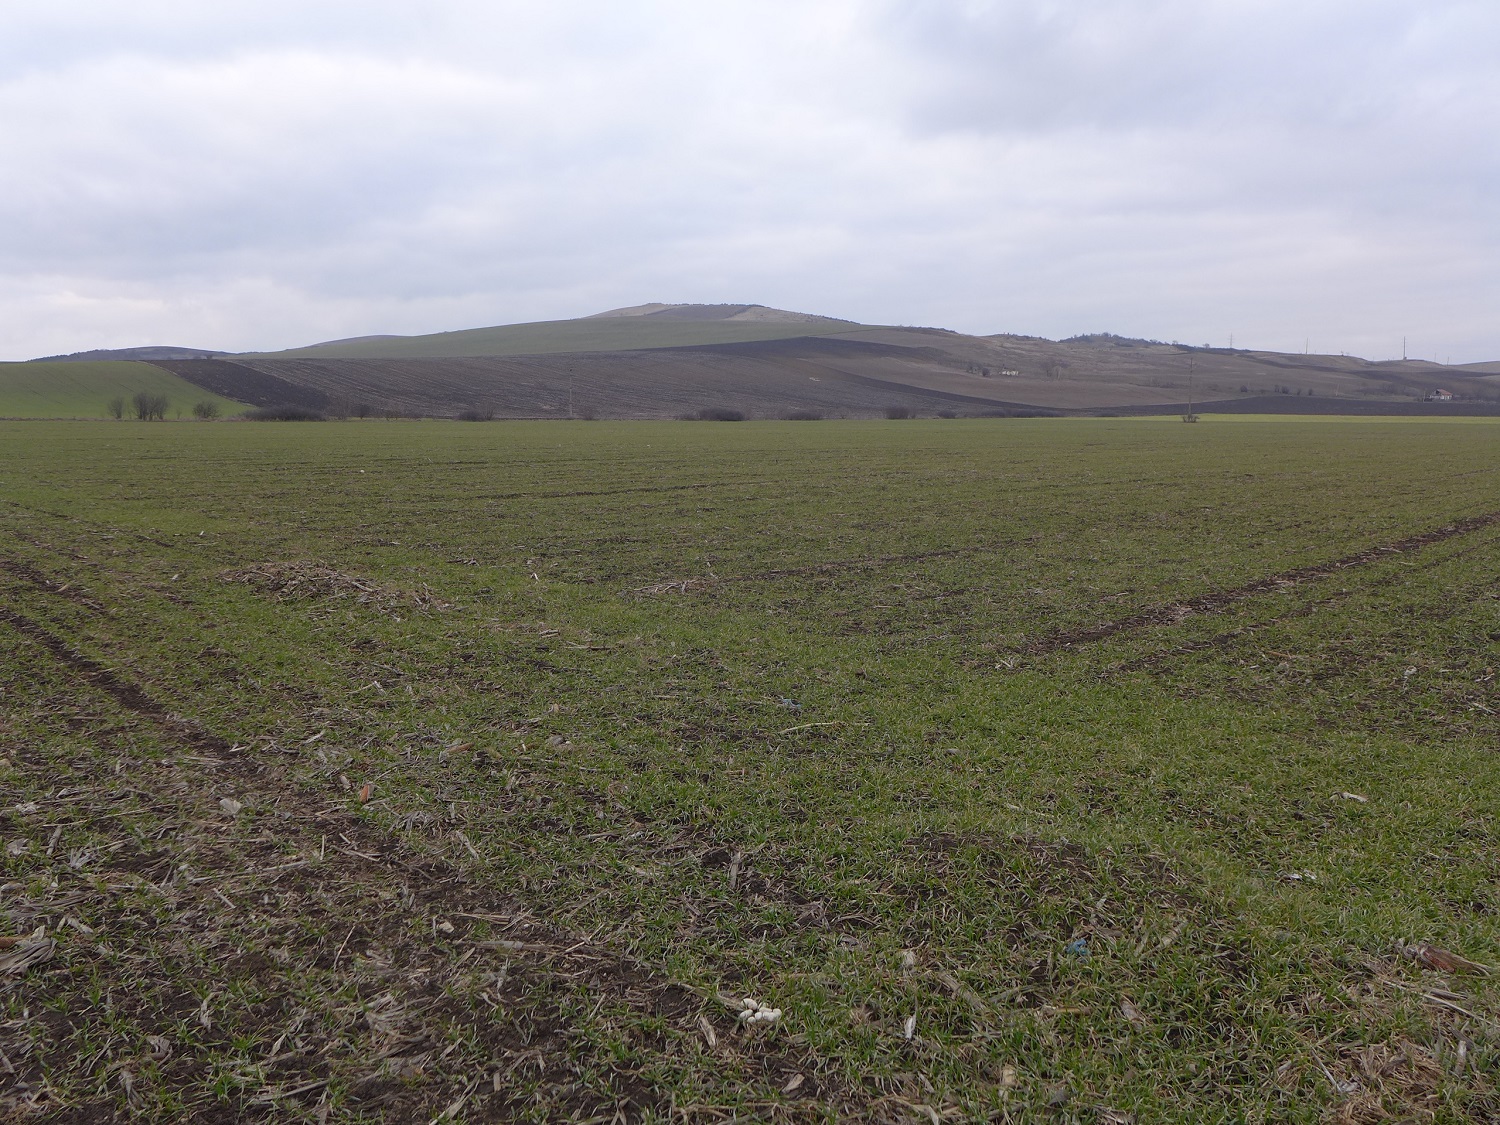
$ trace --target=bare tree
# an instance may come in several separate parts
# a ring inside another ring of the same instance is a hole
[[[137,418],[142,421],[157,420],[163,420],[169,404],[166,394],[158,394],[142,391],[133,396],[132,403]]]

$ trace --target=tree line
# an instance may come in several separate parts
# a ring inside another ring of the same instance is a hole
[[[163,420],[170,405],[166,394],[142,391],[137,393],[128,400],[123,396],[115,396],[106,403],[107,414],[116,419],[123,419],[128,412],[141,421]],[[203,421],[219,417],[220,410],[217,404],[207,399],[193,405],[192,414]]]

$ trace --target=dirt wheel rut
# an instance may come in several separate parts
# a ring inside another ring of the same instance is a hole
[[[1176,624],[1191,616],[1220,613],[1234,605],[1264,594],[1273,593],[1372,564],[1392,555],[1403,554],[1500,524],[1500,511],[1466,518],[1434,530],[1375,547],[1328,562],[1279,572],[1237,587],[1214,591],[1195,597],[1156,607],[1125,618],[1088,627],[1063,631],[1042,637],[1020,650],[1027,655],[1043,656],[1104,641],[1117,636],[1160,626]]]
[[[247,1119],[330,1118],[329,1090],[341,1089],[340,1113],[373,1114],[379,1119],[523,1120],[543,1116],[634,1120],[649,1109],[667,1111],[674,1064],[708,1051],[714,1069],[784,1117],[814,1117],[839,1098],[827,1067],[801,1047],[745,1033],[726,1007],[644,963],[554,926],[445,856],[421,853],[363,817],[347,795],[334,803],[285,781],[276,764],[171,712],[141,687],[86,656],[38,621],[5,607],[0,620],[66,673],[78,697],[97,691],[178,752],[154,768],[130,769],[130,782],[51,792],[37,810],[70,830],[90,824],[117,839],[98,848],[114,857],[82,879],[62,866],[54,883],[78,886],[76,902],[96,901],[92,941],[143,961],[151,959],[141,940],[129,937],[135,913],[111,905],[126,883],[139,883],[169,906],[167,917],[199,919],[183,940],[250,945],[227,955],[226,970],[244,988],[296,991],[299,966],[311,986],[347,989],[301,1006],[327,1008],[299,1026],[322,1026],[303,1051],[278,1052],[256,1081],[217,1101],[192,1101],[201,1074],[177,1064],[149,1067],[183,1107],[182,1120]],[[63,1120],[104,1120],[114,1115],[108,1099],[69,1104],[50,1100],[44,1067],[10,1029],[0,1028],[0,1049],[22,1061],[7,1107]],[[598,1025],[601,1011],[636,1038],[627,1061],[618,1059],[584,1028]],[[122,818],[152,825],[166,843],[148,855],[119,844]],[[14,924],[66,920],[66,906],[7,902]],[[87,733],[104,758],[125,752],[104,729]],[[5,568],[54,596],[58,585],[31,568]],[[38,987],[38,978],[29,974],[3,987]],[[134,1107],[145,1078],[138,1078],[126,1100]],[[795,1098],[779,1093],[798,1074]]]

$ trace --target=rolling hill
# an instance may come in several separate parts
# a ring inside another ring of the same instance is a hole
[[[40,357],[30,362],[79,362],[117,360],[124,361],[152,361],[166,359],[204,358],[229,354],[215,350],[172,346],[154,345],[117,349],[98,349],[53,356]]]
[[[169,416],[190,416],[193,403],[212,401],[222,414],[239,413],[247,404],[236,398],[215,393],[151,363],[114,360],[94,361],[71,361],[0,363],[0,418],[107,418],[109,400],[118,396],[128,401],[137,391],[167,396]]]
[[[373,336],[324,343],[261,355],[256,358],[380,359],[454,358],[641,350],[755,341],[821,335],[862,327],[847,321],[744,305],[647,305],[568,320],[517,324],[417,336]]]
[[[1352,357],[1190,347],[1100,333],[1059,341],[1016,335],[970,336],[939,328],[869,325],[758,305],[653,303],[603,312],[579,319],[500,326],[419,336],[364,336],[275,352],[207,357],[202,351],[150,360],[157,369],[206,392],[252,406],[294,405],[337,413],[451,416],[472,412],[499,417],[662,418],[726,409],[757,418],[809,413],[832,417],[877,417],[892,411],[931,414],[1179,412],[1191,401],[1203,411],[1343,413],[1500,413],[1500,364],[1448,367],[1420,361],[1374,362]],[[1457,403],[1425,403],[1438,388],[1455,393]]]

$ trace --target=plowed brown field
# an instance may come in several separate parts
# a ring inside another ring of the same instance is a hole
[[[324,358],[303,356],[238,356],[228,359],[157,361],[158,365],[210,391],[258,406],[301,406],[340,412],[449,417],[471,411],[502,418],[594,417],[620,419],[668,418],[708,410],[736,411],[748,417],[775,418],[801,412],[831,417],[879,417],[896,408],[914,415],[1073,411],[1180,412],[1189,400],[1208,410],[1317,413],[1492,413],[1500,410],[1500,392],[1471,372],[1424,363],[1378,363],[1342,356],[1299,356],[1178,346],[1102,337],[1060,342],[1015,336],[973,337],[932,329],[889,328],[834,335],[631,350],[467,357]],[[1425,403],[1424,398],[1441,387],[1460,396],[1456,403]]]

